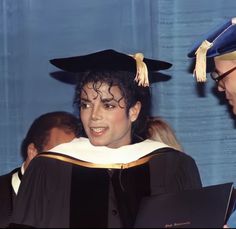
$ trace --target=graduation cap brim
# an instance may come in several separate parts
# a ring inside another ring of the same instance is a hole
[[[58,71],[50,73],[50,76],[55,79],[63,83],[71,85],[75,85],[79,82],[81,77],[77,74],[69,72],[63,71]],[[171,76],[160,72],[154,72],[156,73],[151,73],[149,77],[150,78],[150,82],[151,84],[161,82],[169,81],[171,78]]]
[[[206,40],[211,43],[212,43],[212,47],[208,49],[206,56],[208,58],[210,58],[222,55],[236,51],[236,19],[234,18],[232,19],[227,21],[222,25],[218,26],[213,29],[208,33],[202,37],[199,41],[197,41],[188,54],[188,57],[192,58],[196,57],[195,53],[201,45],[204,40]]]
[[[82,73],[90,71],[123,71],[136,72],[136,62],[134,58],[128,55],[109,49],[111,50],[105,50],[86,55],[71,57],[54,59],[50,60],[50,63],[60,69],[68,72],[77,73]],[[173,65],[169,63],[164,61],[163,61],[144,58],[144,61],[147,66],[149,72],[154,72],[168,69]]]

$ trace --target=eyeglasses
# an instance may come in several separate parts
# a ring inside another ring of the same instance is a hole
[[[235,67],[226,72],[221,75],[217,72],[216,71],[211,73],[212,74],[210,74],[212,79],[216,81],[218,83],[220,83],[218,82],[227,76],[231,73],[236,70],[236,67]]]

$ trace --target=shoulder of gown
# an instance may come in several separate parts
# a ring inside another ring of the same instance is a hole
[[[15,206],[11,223],[12,227],[16,225],[45,228],[50,227],[68,227],[69,223],[69,216],[68,218],[71,180],[71,175],[72,165],[58,160],[40,157],[37,157],[32,160],[23,177],[22,181],[16,200]]]
[[[179,191],[184,190],[201,188],[202,184],[199,171],[195,161],[191,156],[184,153],[171,148],[164,148],[153,152],[151,155],[153,155],[149,162],[150,166],[150,172],[151,182],[153,189],[154,194],[166,193]]]

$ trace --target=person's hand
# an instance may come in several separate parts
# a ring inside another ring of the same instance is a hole
[[[224,228],[229,228],[228,225],[224,225],[223,229]]]

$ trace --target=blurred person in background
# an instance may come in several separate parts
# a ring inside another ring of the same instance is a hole
[[[168,145],[177,150],[182,152],[183,150],[183,148],[176,136],[175,132],[169,124],[160,117],[150,117],[148,121],[148,138],[152,140],[162,142]]]
[[[60,144],[69,142],[78,136],[79,129],[78,120],[74,115],[67,112],[51,112],[53,113],[48,113],[41,116],[34,121],[29,129],[27,134],[22,143],[21,150],[22,157],[24,162],[20,168],[16,168],[11,172],[5,175],[0,176],[0,228],[4,228],[8,226],[9,222],[14,206],[14,201],[19,189],[21,182],[21,180],[32,159],[41,152],[47,151],[56,146]]]

